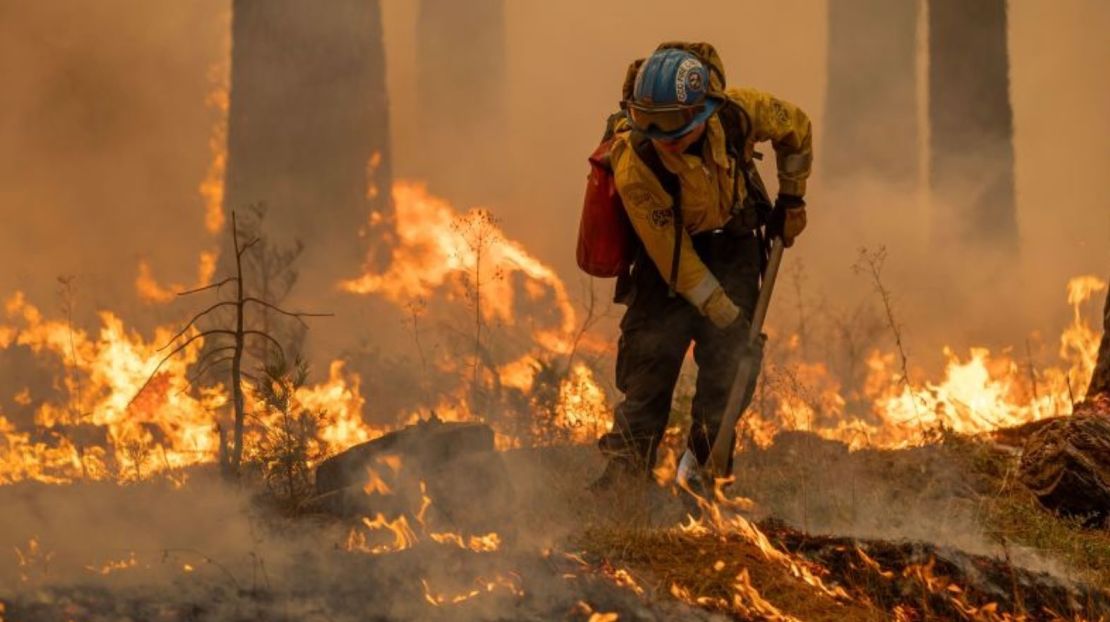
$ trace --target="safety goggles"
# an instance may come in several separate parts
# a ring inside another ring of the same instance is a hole
[[[696,125],[695,121],[705,110],[705,104],[690,106],[659,108],[646,108],[629,104],[627,107],[628,117],[634,129],[650,136],[666,136],[670,138],[677,138]]]

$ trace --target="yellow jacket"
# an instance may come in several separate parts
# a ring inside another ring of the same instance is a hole
[[[733,199],[733,167],[737,165],[727,155],[723,128],[717,114],[707,121],[707,135],[702,156],[659,151],[660,159],[666,168],[677,175],[680,180],[683,224],[681,258],[676,290],[699,309],[720,283],[694,252],[690,235],[721,228],[729,218]],[[630,219],[647,252],[666,280],[670,277],[675,232],[671,214],[672,199],[647,165],[637,155],[631,143],[630,126],[623,120],[617,125],[617,135],[610,153],[615,182]],[[806,180],[810,173],[812,154],[811,124],[805,113],[795,106],[764,92],[749,88],[730,88],[725,94],[745,110],[751,121],[751,129],[742,156],[750,163],[756,142],[771,141],[776,155],[780,193],[804,197]],[[737,192],[744,193],[745,187],[741,177]]]

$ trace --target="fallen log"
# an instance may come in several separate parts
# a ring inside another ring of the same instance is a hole
[[[510,514],[514,495],[506,468],[499,453],[495,451],[493,430],[487,425],[476,423],[444,422],[432,419],[352,447],[322,462],[316,469],[316,496],[306,502],[302,509],[338,515],[342,517],[407,514],[422,517],[429,507],[437,520],[459,528],[493,530],[502,530]]]

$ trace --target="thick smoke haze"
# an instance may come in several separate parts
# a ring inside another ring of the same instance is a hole
[[[207,138],[216,113],[204,104],[211,87],[208,71],[224,50],[229,12],[226,3],[215,1],[181,3],[120,1],[28,2],[0,1],[0,72],[6,81],[0,101],[0,212],[3,231],[0,286],[6,295],[19,288],[45,305],[53,305],[56,275],[77,275],[84,295],[82,310],[131,307],[138,260],[146,258],[160,277],[190,284],[195,278],[197,252],[211,243],[204,238],[203,203],[197,189],[204,178],[210,158]]]
[[[1110,7],[1096,0],[1010,2],[1009,38],[1020,253],[999,259],[967,249],[934,245],[934,211],[925,188],[911,194],[873,178],[846,188],[822,175],[822,156],[839,146],[825,143],[827,16],[825,2],[705,2],[694,8],[660,0],[609,3],[520,1],[505,3],[505,63],[489,61],[504,77],[504,115],[493,137],[447,146],[425,132],[419,114],[415,41],[420,3],[386,0],[382,2],[395,176],[406,179],[427,170],[427,155],[454,149],[460,161],[476,158],[492,163],[464,194],[464,202],[486,201],[509,233],[571,281],[579,277],[572,258],[586,157],[596,143],[606,114],[615,109],[626,64],[668,38],[712,41],[722,53],[731,83],[759,87],[799,104],[813,117],[818,158],[810,188],[810,227],[787,261],[804,265],[813,299],[850,308],[867,295],[867,284],[850,273],[858,247],[886,244],[890,254],[888,275],[916,351],[932,356],[943,341],[955,345],[1016,343],[1034,329],[1052,338],[1068,317],[1062,289],[1069,275],[1106,272],[1110,264],[1110,214],[1099,182],[1110,160],[1105,138],[1110,130],[1110,87],[1104,79],[1103,61],[1110,56]],[[218,244],[205,230],[203,201],[197,191],[211,160],[207,142],[217,115],[206,103],[212,66],[225,57],[230,8],[228,2],[158,3],[126,1],[65,3],[0,1],[0,67],[8,85],[0,102],[0,208],[3,215],[0,290],[22,289],[49,311],[60,274],[78,275],[79,313],[112,306],[140,325],[176,316],[172,309],[135,303],[132,284],[143,259],[162,283],[192,283],[198,252]],[[339,336],[327,337],[327,348],[341,347]],[[790,323],[784,306],[778,321]]]
[[[952,213],[929,189],[927,26],[925,0],[901,0],[917,7],[916,62],[901,78],[914,85],[917,131],[916,184],[867,173],[848,180],[828,174],[822,164],[846,146],[827,141],[835,114],[828,105],[829,0],[709,0],[692,4],[662,0],[503,0],[503,36],[484,43],[502,58],[467,57],[478,65],[472,100],[458,82],[459,102],[426,102],[429,45],[419,46],[422,4],[416,0],[380,0],[389,118],[388,170],[395,180],[418,180],[461,210],[483,204],[512,239],[559,273],[573,297],[583,280],[573,258],[588,155],[598,143],[607,115],[616,110],[627,65],[665,40],[706,40],[718,47],[731,85],[761,88],[802,107],[813,121],[816,158],[808,192],[809,228],[788,255],[771,317],[774,347],[784,346],[802,314],[838,318],[876,302],[871,283],[851,270],[861,247],[888,249],[885,273],[914,368],[938,369],[945,343],[962,355],[969,345],[1022,348],[1029,333],[1041,334],[1044,356],[1054,356],[1060,331],[1071,319],[1064,286],[1076,274],[1110,275],[1110,200],[1102,182],[1110,168],[1109,2],[1102,0],[1011,0],[1007,5],[1018,249],[1013,254],[946,241],[939,215]],[[134,287],[142,264],[167,291],[195,284],[199,253],[226,247],[227,230],[210,232],[200,187],[212,169],[212,138],[224,115],[211,102],[229,62],[232,0],[0,0],[0,305],[17,290],[49,317],[64,317],[71,305],[78,325],[96,331],[98,310],[111,309],[148,338],[153,326],[179,322],[202,302],[141,302]],[[0,587],[16,585],[23,570],[8,563],[36,537],[56,553],[53,579],[89,578],[88,564],[140,555],[144,574],[135,584],[161,579],[182,603],[211,596],[210,584],[225,584],[219,561],[246,584],[264,559],[278,592],[307,611],[330,584],[384,591],[399,577],[426,576],[448,593],[456,568],[420,550],[382,560],[337,562],[346,530],[336,524],[310,525],[289,535],[267,530],[246,495],[199,474],[181,491],[162,481],[123,486],[92,481],[66,487],[27,482],[0,492]],[[357,410],[374,423],[394,425],[413,412],[424,416],[440,403],[437,384],[465,387],[478,339],[470,339],[474,304],[448,293],[444,319],[425,320],[426,343],[418,341],[414,308],[384,295],[357,296],[338,289],[339,278],[356,279],[364,267],[350,255],[368,242],[330,221],[305,256],[288,308],[336,312],[336,317],[311,321],[312,383],[326,376],[326,361],[347,356],[347,370],[362,375]],[[579,511],[612,512],[587,498],[582,485],[602,470],[600,453],[582,443],[550,458],[505,452],[519,499],[495,509],[514,512],[517,542],[507,543],[505,564],[525,567],[543,584],[537,607],[579,597],[536,552],[587,524]],[[780,517],[819,531],[881,537],[916,537],[990,553],[973,507],[950,511],[953,495],[912,494],[881,465],[869,470],[838,444],[825,463],[787,455],[782,464],[825,467],[825,476],[869,488],[865,521],[808,523],[808,493]],[[0,362],[0,414],[30,428],[36,405],[21,389],[34,386],[36,401],[63,393],[68,360],[35,366],[28,348],[12,348]],[[568,315],[552,301],[552,283],[533,279],[535,314],[488,321],[497,347],[530,351],[539,329]],[[425,611],[421,592],[400,591],[374,604],[380,615],[416,619]],[[906,109],[886,109],[861,89],[858,108],[881,125],[882,114],[906,118]],[[616,345],[616,313],[609,313],[592,343]],[[323,147],[315,164],[324,172],[353,164]],[[476,620],[512,613],[509,596],[474,612]],[[870,151],[906,154],[907,148],[872,132]],[[930,472],[955,491],[965,474],[949,465]],[[897,500],[912,520],[892,524],[884,513]],[[361,146],[359,133],[333,132],[340,147]],[[458,360],[459,366],[428,372],[427,357]],[[874,340],[891,349],[887,329],[876,315]],[[764,157],[763,177],[775,191],[774,157]],[[612,375],[603,356],[597,383],[611,389]],[[131,588],[130,579],[115,576],[92,583]],[[284,220],[284,239],[300,234],[297,218]],[[72,291],[59,293],[59,276],[74,277]],[[838,501],[836,489],[814,496],[820,503]],[[607,298],[612,281],[598,281],[598,294]]]

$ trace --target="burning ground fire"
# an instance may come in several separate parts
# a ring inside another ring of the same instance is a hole
[[[142,394],[137,393],[161,357],[159,349],[172,336],[171,327],[158,328],[149,340],[127,329],[110,310],[100,313],[101,328],[92,334],[63,320],[48,319],[18,292],[5,300],[0,349],[24,349],[46,368],[58,370],[52,389],[16,387],[13,403],[21,410],[21,426],[11,414],[0,413],[0,484],[29,479],[59,483],[85,478],[129,481],[214,461],[218,452],[214,424],[226,408],[227,390],[223,385],[192,387],[188,374],[200,351],[200,340],[163,367]],[[413,299],[440,300],[456,308],[468,301],[474,314],[532,339],[500,362],[487,349],[477,382],[530,397],[524,407],[548,411],[544,427],[511,425],[473,409],[473,358],[442,350],[432,362],[442,377],[456,378],[456,387],[445,390],[435,411],[442,420],[487,419],[498,431],[498,443],[502,448],[544,442],[545,435],[563,442],[589,443],[608,426],[610,397],[597,381],[594,368],[579,360],[567,371],[546,379],[540,360],[556,361],[576,350],[605,353],[606,340],[580,331],[576,310],[562,281],[547,267],[503,235],[483,211],[460,214],[416,184],[401,182],[394,188],[398,239],[388,271],[367,274],[340,284],[349,291],[383,297],[399,305]],[[959,433],[976,434],[1070,412],[1093,368],[1099,336],[1082,314],[1084,304],[1107,285],[1095,277],[1077,277],[1068,284],[1068,301],[1073,307],[1073,321],[1060,338],[1060,366],[1035,369],[1012,355],[974,347],[965,359],[946,347],[947,367],[938,381],[904,380],[892,354],[872,351],[866,360],[867,376],[861,387],[845,388],[825,364],[801,360],[794,338],[785,339],[781,361],[771,357],[762,398],[745,420],[746,433],[763,446],[781,429],[803,429],[859,447],[894,447],[920,442],[921,433],[942,425]],[[368,440],[421,416],[418,410],[394,423],[370,424],[358,377],[336,360],[325,382],[298,390],[297,397],[305,407],[330,414],[317,436],[323,452]],[[533,307],[549,310],[525,327],[521,321]],[[865,402],[866,413],[847,406]],[[517,412],[517,419],[536,413]]]
[[[388,269],[341,283],[352,294],[379,296],[403,308],[419,299],[476,316],[477,345],[428,354],[426,362],[444,382],[433,411],[443,421],[485,420],[495,428],[499,448],[552,443],[590,444],[608,425],[610,396],[597,381],[595,368],[574,354],[605,355],[608,340],[584,330],[564,284],[552,270],[505,237],[484,211],[459,212],[418,185],[401,182],[394,189],[398,242]],[[219,455],[217,424],[228,420],[228,389],[221,384],[194,386],[189,373],[203,350],[200,339],[168,361],[151,378],[176,327],[161,327],[148,338],[128,329],[116,313],[103,311],[98,332],[89,332],[63,319],[50,319],[17,292],[5,299],[0,330],[0,352],[22,356],[55,375],[52,387],[17,387],[11,413],[0,413],[0,486],[31,480],[57,485],[86,479],[131,482],[161,476],[178,486],[187,485],[189,467],[214,463]],[[967,435],[1068,413],[1093,369],[1098,337],[1082,313],[1086,303],[1107,284],[1090,276],[1069,282],[1072,322],[1059,340],[1060,366],[1035,369],[1009,354],[973,348],[966,359],[947,348],[948,365],[938,381],[905,380],[893,354],[874,351],[867,357],[865,382],[846,389],[824,363],[804,360],[792,336],[769,361],[763,396],[746,419],[746,434],[759,445],[769,444],[780,429],[803,429],[859,447],[895,447],[922,442],[924,432],[942,426]],[[311,441],[312,462],[423,417],[419,407],[390,422],[379,421],[363,394],[362,379],[340,359],[330,364],[326,380],[296,390],[298,407],[325,414]],[[853,606],[853,597],[823,578],[823,569],[781,549],[743,515],[744,501],[722,497],[702,507],[702,516],[660,533],[685,542],[741,543],[829,606]],[[430,528],[424,517],[432,501],[421,487],[422,507],[414,515],[373,513],[351,529],[341,547],[350,554],[380,557],[428,547],[480,555],[497,554],[505,544],[496,532],[471,534]],[[705,593],[689,582],[675,581],[663,588],[670,597],[696,607],[770,619],[795,619],[758,591],[749,570],[718,562],[712,572],[733,572],[728,593]],[[449,587],[421,578],[422,599],[432,607],[459,605],[495,592],[507,598],[525,598],[525,580],[514,572],[497,571]],[[1008,619],[962,600],[956,585],[938,578],[924,562],[889,578],[916,582],[973,619]],[[645,598],[653,597],[627,569],[603,565],[602,577]],[[248,447],[259,444],[277,416],[256,405],[246,437]],[[383,475],[402,468],[386,460],[365,486],[367,495],[392,495],[396,485]],[[84,567],[90,574],[108,575],[141,566],[135,554]],[[491,325],[514,336],[515,347],[496,351],[479,337]],[[487,391],[524,397],[513,411],[508,401],[474,401],[475,385]],[[20,551],[21,567],[34,568],[36,559],[49,557],[36,540]],[[663,484],[673,479],[673,456],[655,472]],[[595,612],[586,605],[590,620],[615,620],[616,614]],[[193,572],[196,566],[185,562],[182,572]]]
[[[127,329],[113,312],[100,313],[101,329],[93,335],[67,321],[48,319],[18,292],[6,299],[0,333],[0,349],[25,349],[43,365],[63,370],[49,391],[20,387],[15,400],[31,424],[16,426],[13,418],[0,413],[0,429],[5,441],[0,450],[0,484],[28,479],[60,484],[78,479],[135,480],[217,460],[216,412],[227,411],[228,391],[223,385],[193,387],[189,376],[204,343],[200,339],[163,365],[143,391],[139,391],[164,355],[162,349],[174,333],[174,326],[158,328],[149,340]],[[535,332],[535,344],[514,360],[495,368],[497,384],[530,393],[537,374],[534,358],[567,354],[574,346],[575,312],[565,288],[554,272],[492,228],[490,235],[500,241],[481,249],[467,245],[467,228],[477,212],[459,217],[448,204],[430,197],[418,186],[401,183],[395,188],[402,239],[389,272],[343,284],[353,291],[376,292],[395,302],[408,295],[432,297],[444,285],[448,301],[465,295],[465,284],[459,276],[469,270],[490,271],[488,284],[474,293],[480,297],[482,313],[507,325],[513,322],[518,287],[535,304],[554,304],[553,324]],[[398,425],[420,418],[418,411],[390,425],[369,425],[358,375],[345,372],[343,361],[334,361],[325,382],[298,390],[297,399],[304,408],[329,415],[317,434],[320,448],[339,449],[375,438]],[[564,377],[555,379],[551,422],[565,440],[587,442],[605,426],[607,397],[586,365],[578,362]],[[443,420],[474,420],[463,385],[434,409]],[[500,446],[518,446],[525,442],[511,429],[498,432]],[[455,357],[445,356],[438,363],[446,374],[464,374]],[[152,284],[147,294],[167,295],[165,288]],[[485,251],[484,268],[478,258]]]
[[[1072,309],[1072,321],[1059,338],[1057,366],[1037,367],[1031,359],[1021,360],[1011,351],[995,353],[985,348],[972,347],[965,358],[948,346],[942,348],[946,362],[941,379],[920,381],[925,372],[910,370],[909,378],[904,377],[895,353],[872,350],[865,359],[866,375],[861,387],[846,387],[825,363],[805,360],[800,353],[797,335],[786,338],[780,351],[770,355],[762,387],[767,393],[757,401],[743,423],[747,436],[760,446],[768,446],[780,430],[803,430],[856,447],[896,448],[921,443],[925,434],[943,428],[965,435],[978,435],[998,429],[1071,413],[1073,403],[1082,400],[1095,364],[1100,336],[1083,314],[1084,306],[1108,285],[1093,275],[1071,278],[1067,286],[1067,300]]]

